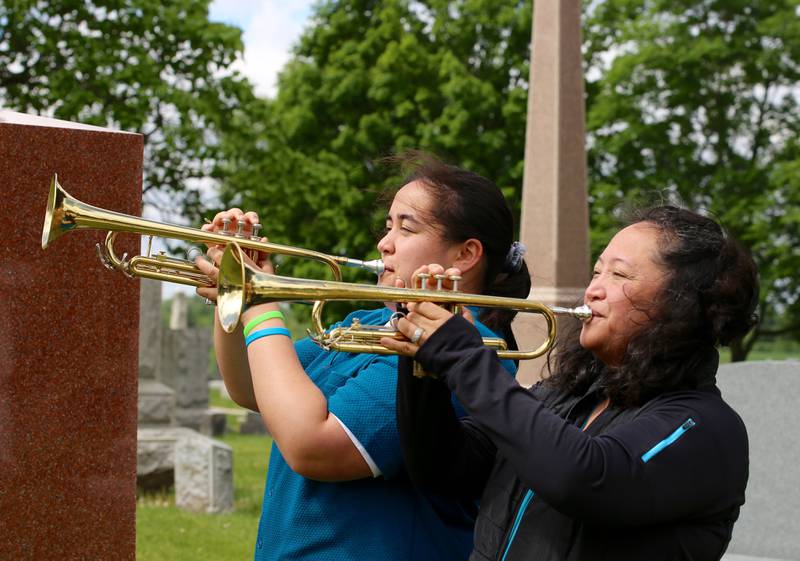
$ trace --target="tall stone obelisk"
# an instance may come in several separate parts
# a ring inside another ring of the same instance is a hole
[[[588,214],[585,139],[585,118],[581,44],[581,0],[534,0],[531,71],[528,104],[521,226],[521,239],[528,249],[526,259],[531,270],[533,286],[530,297],[545,304],[574,306],[580,303],[589,275]],[[544,320],[521,314],[513,325],[521,349],[538,347],[545,334]],[[540,378],[545,359],[521,362],[518,378],[522,384],[529,385]],[[562,318],[560,322],[577,320]]]

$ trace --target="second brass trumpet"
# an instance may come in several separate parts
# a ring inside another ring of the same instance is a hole
[[[232,333],[239,323],[241,313],[250,306],[264,303],[286,301],[316,302],[312,312],[312,328],[309,334],[315,342],[329,350],[390,354],[395,354],[378,343],[381,337],[405,338],[396,332],[377,326],[354,326],[350,330],[326,332],[322,324],[321,312],[324,302],[351,300],[386,302],[415,302],[428,301],[440,304],[476,306],[486,308],[502,308],[519,312],[541,314],[547,324],[547,338],[538,348],[527,351],[503,349],[503,344],[492,344],[501,358],[520,360],[532,359],[544,354],[554,345],[556,333],[555,314],[564,314],[584,320],[591,318],[591,310],[586,306],[575,308],[550,308],[539,302],[523,299],[500,297],[460,292],[401,288],[284,277],[260,272],[247,265],[241,248],[234,241],[226,247],[219,269],[217,306],[219,321],[226,332]]]

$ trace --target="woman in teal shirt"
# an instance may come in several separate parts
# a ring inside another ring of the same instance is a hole
[[[307,339],[293,343],[285,334],[276,304],[262,304],[248,309],[242,316],[242,325],[257,319],[257,330],[269,334],[246,343],[241,329],[229,336],[216,323],[215,346],[221,375],[234,402],[260,413],[274,440],[255,552],[256,560],[289,559],[343,560],[359,559],[424,561],[466,559],[471,549],[475,505],[422,493],[411,486],[405,471],[395,416],[396,356],[326,352]],[[505,200],[495,184],[473,173],[427,158],[415,161],[415,169],[395,195],[386,217],[386,229],[377,246],[386,267],[378,282],[385,286],[410,286],[412,272],[426,263],[443,263],[462,271],[461,291],[524,298],[530,291],[530,279],[520,245],[513,241],[513,218]],[[500,309],[479,314],[480,329],[486,336],[499,335],[514,345],[510,324],[514,314]],[[232,209],[218,214],[206,230],[221,230],[223,219],[245,223],[245,232],[260,220],[255,213]],[[347,325],[355,318],[366,324],[386,324],[393,310],[355,311],[342,322]],[[200,259],[197,264],[213,277],[217,269]],[[212,246],[207,253],[217,263],[222,248]],[[198,288],[199,295],[214,299],[215,289]],[[266,272],[273,272],[268,259],[257,263]]]

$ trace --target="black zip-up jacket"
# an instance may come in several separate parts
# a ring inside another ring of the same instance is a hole
[[[638,407],[621,408],[611,405],[583,432],[583,425],[602,398],[596,384],[582,395],[566,395],[538,385],[529,391],[506,374],[493,351],[483,346],[473,328],[464,319],[455,316],[430,337],[415,357],[427,371],[440,374],[444,381],[413,378],[410,359],[401,360],[398,381],[398,421],[408,472],[417,486],[467,501],[480,499],[472,561],[563,560],[655,561],[662,560],[718,560],[725,551],[744,496],[748,473],[747,435],[741,418],[723,401],[715,384],[696,390],[665,393]],[[458,419],[451,408],[451,389],[471,417]],[[711,348],[704,368],[716,373],[718,354]]]

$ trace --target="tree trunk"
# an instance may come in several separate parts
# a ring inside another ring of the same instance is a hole
[[[731,362],[738,362],[745,361],[751,347],[750,345],[745,345],[744,340],[740,339],[731,343],[730,347],[731,353]]]

